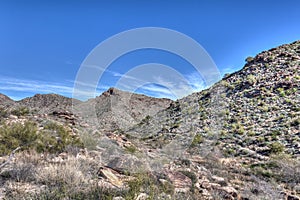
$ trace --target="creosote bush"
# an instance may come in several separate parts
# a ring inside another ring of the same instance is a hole
[[[11,114],[18,116],[22,116],[30,114],[29,113],[29,109],[26,107],[21,107],[17,108],[11,111]]]
[[[270,150],[270,152],[274,154],[278,154],[284,152],[285,148],[284,145],[283,145],[279,142],[274,142],[273,144],[272,142],[269,146]]]
[[[4,118],[8,116],[8,112],[6,111],[7,110],[1,107],[0,108],[0,121],[2,117],[3,118]]]
[[[37,150],[38,152],[42,152],[44,151],[52,153],[59,153],[64,151],[67,146],[70,146],[83,147],[83,143],[80,140],[80,138],[73,136],[71,136],[69,131],[62,125],[52,122],[50,122],[43,127],[45,128],[41,131],[39,141],[38,139]]]
[[[24,124],[18,123],[14,123],[10,125],[3,124],[0,128],[0,155],[6,155],[12,152],[12,151],[18,147],[21,147],[23,151],[24,150],[31,148],[35,146],[35,142],[38,138],[37,130],[37,126],[34,123],[30,122],[25,122]]]
[[[250,56],[249,56],[244,60],[248,63],[254,60],[254,58]]]
[[[127,182],[129,189],[124,196],[126,200],[128,200],[135,199],[137,195],[143,191],[149,195],[147,199],[154,199],[158,195],[156,194],[161,194],[162,192],[168,194],[173,195],[174,191],[174,188],[169,182],[161,183],[157,180],[157,177],[147,173],[140,173],[134,175],[135,177],[134,179]]]
[[[196,134],[194,137],[194,138],[191,144],[191,147],[194,147],[203,142],[203,138],[201,134]]]
[[[83,145],[79,139],[73,136],[61,125],[54,123],[50,123],[45,126],[43,130],[39,131],[36,124],[32,122],[28,121],[23,124],[21,123],[13,123],[9,125],[3,124],[0,128],[0,155],[7,155],[11,153],[15,149],[20,146],[22,151],[23,150],[35,149],[38,152],[43,152],[58,153],[64,151],[67,146],[70,145],[79,147],[83,147]]]

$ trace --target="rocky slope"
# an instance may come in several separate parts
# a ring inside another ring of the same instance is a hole
[[[239,71],[227,76],[223,80],[206,90],[176,101],[167,109],[133,127],[128,134],[137,137],[136,146],[158,149],[161,156],[170,155],[186,159],[187,155],[183,153],[187,151],[192,155],[200,155],[205,158],[213,156],[211,152],[219,151],[219,159],[231,159],[231,162],[245,167],[238,166],[239,175],[225,167],[218,172],[223,178],[229,174],[233,177],[239,177],[238,180],[234,178],[228,179],[226,185],[239,190],[241,194],[246,192],[248,184],[244,183],[245,188],[235,183],[246,178],[240,175],[244,169],[246,173],[252,173],[273,182],[276,176],[280,176],[278,170],[285,170],[279,167],[282,163],[275,167],[268,167],[270,162],[280,162],[272,160],[276,155],[281,154],[290,156],[296,160],[300,159],[300,94],[299,90],[300,86],[300,40],[291,44],[284,45],[261,53],[253,58],[247,58],[247,64]],[[291,175],[299,176],[296,168],[300,165],[295,164],[284,167],[292,169]],[[289,187],[299,185],[299,180],[296,178],[288,183]],[[279,190],[277,199],[281,199]],[[198,170],[189,168],[190,171]],[[268,199],[272,199],[270,193]],[[278,185],[283,184],[280,180]],[[237,171],[237,166],[233,167]],[[198,171],[196,174],[202,173]]]
[[[130,127],[134,124],[138,123],[147,116],[151,116],[155,114],[159,111],[164,109],[168,107],[173,100],[165,99],[161,98],[161,99],[149,97],[144,95],[134,94],[116,89],[117,88],[110,88],[105,92],[101,95],[95,98],[83,103],[76,106],[75,109],[78,115],[89,124],[94,126],[99,129],[108,130],[113,130],[120,129],[125,130]]]
[[[58,122],[68,129],[71,135],[80,136],[85,148],[80,150],[69,147],[56,154],[38,154],[34,152],[17,154],[13,160],[5,165],[0,164],[0,194],[8,199],[24,199],[24,195],[31,199],[127,199],[141,200],[148,199],[280,199],[300,200],[300,91],[300,40],[290,44],[284,45],[262,52],[253,58],[249,57],[245,66],[239,71],[229,75],[208,89],[188,96],[174,102],[166,99],[155,99],[141,95],[128,93],[112,88],[96,98],[76,105],[74,114],[69,112],[70,100],[51,95],[46,98],[39,96],[23,101],[22,105],[40,109],[50,107],[51,115],[24,113],[20,116],[3,116],[4,123],[34,121],[40,125],[36,135],[52,132],[45,121],[50,120]],[[57,145],[68,140],[56,137]],[[9,160],[8,156],[2,156],[3,163]],[[62,110],[53,113],[57,107]],[[63,130],[55,128],[54,133]]]
[[[14,101],[12,99],[5,95],[0,93],[0,105],[3,106],[8,106],[14,103]]]
[[[144,133],[152,136],[152,140],[173,135],[181,135],[187,132],[193,132],[202,136],[207,139],[213,138],[224,144],[227,149],[232,147],[235,154],[244,148],[255,151],[260,155],[267,155],[271,152],[267,145],[273,142],[279,142],[284,148],[285,152],[295,155],[299,155],[299,134],[300,92],[299,94],[300,80],[299,72],[300,66],[300,41],[288,45],[284,45],[261,53],[255,57],[250,59],[243,69],[228,76],[207,90],[197,93],[191,95],[175,102],[167,109],[162,111],[148,120],[148,122],[134,127],[131,131],[138,133]]]
[[[21,100],[17,102],[19,106],[22,106],[27,107],[31,110],[33,110],[40,114],[49,114],[55,111],[72,111],[72,99],[60,95],[54,94],[37,94],[32,97],[29,97]],[[79,102],[79,99],[75,101]]]

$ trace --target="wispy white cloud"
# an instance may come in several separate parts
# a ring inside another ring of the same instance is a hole
[[[34,93],[32,94],[39,93],[56,93],[61,94],[67,96],[71,96],[71,95],[73,91],[73,87],[72,85],[68,85],[64,83],[49,82],[43,81],[37,81],[24,79],[20,79],[8,77],[5,77],[1,76],[0,79],[0,90],[5,92],[16,93],[21,93],[19,92],[26,93]],[[18,99],[17,95],[14,95],[16,99]],[[22,95],[24,94],[20,94],[20,96]]]
[[[152,81],[145,84],[145,80],[141,74],[135,75],[127,74],[123,74],[113,71],[108,71],[112,76],[121,78],[125,80],[122,85],[115,84],[119,89],[130,91],[137,90],[143,94],[162,98],[178,99],[188,95],[189,94],[205,89],[205,84],[200,74],[196,73],[186,74],[181,77],[172,77],[165,73],[160,75],[153,75],[151,79]],[[73,97],[74,93],[74,85],[77,89],[74,97],[80,98],[82,100],[87,100],[89,96],[91,98],[99,95],[110,87],[114,87],[113,83],[102,84],[76,81],[72,80],[68,80],[64,82],[53,82],[22,79],[0,76],[0,92],[6,93],[5,91],[9,92],[16,99],[23,98],[24,93],[28,94],[45,93],[57,93],[66,96]],[[90,67],[96,67],[95,65]]]
[[[154,84],[149,84],[140,88],[139,90],[146,94],[160,98],[165,98],[176,99],[176,95],[170,90],[167,88]]]
[[[12,90],[19,91],[38,92],[54,92],[67,93],[71,93],[73,89],[73,87],[71,86],[67,86],[60,83],[55,83],[39,81],[35,81],[23,79],[18,79],[5,77],[1,77],[0,84],[0,88],[3,90]]]
[[[195,73],[191,73],[184,76],[188,78],[187,79],[189,83],[190,87],[191,86],[193,90],[193,92],[197,92],[202,90],[206,88],[207,86],[205,82],[199,73],[193,72]]]
[[[206,85],[202,78],[197,72],[185,75],[181,77],[175,76],[174,78],[172,75],[166,74],[151,77],[151,78],[147,79],[152,81],[145,81],[133,76],[134,77],[126,78],[122,77],[124,81],[118,84],[118,88],[129,91],[137,91],[145,94],[151,96],[162,98],[169,98],[174,100],[188,95],[194,92],[200,91],[206,88]],[[141,73],[139,77],[142,77]]]

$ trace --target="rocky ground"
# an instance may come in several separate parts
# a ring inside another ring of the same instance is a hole
[[[239,71],[225,76],[222,80],[206,90],[192,94],[179,100],[158,99],[125,92],[112,88],[95,99],[83,102],[53,94],[47,95],[39,95],[16,102],[3,95],[0,96],[0,113],[1,117],[0,138],[0,199],[127,199],[256,199],[284,199],[293,200],[300,199],[300,73],[300,41],[259,53],[255,58],[249,57],[245,66]]]

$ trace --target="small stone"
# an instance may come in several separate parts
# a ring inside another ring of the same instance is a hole
[[[18,117],[14,115],[9,115],[9,119],[16,119],[14,120],[18,119]]]
[[[218,183],[226,182],[225,181],[225,179],[221,177],[216,176],[212,176],[212,179]]]
[[[146,200],[149,196],[148,195],[144,193],[140,193],[136,199],[137,200]]]
[[[101,168],[99,171],[99,175],[103,177],[109,181],[109,182],[115,186],[120,188],[121,186],[122,188],[123,184],[121,180],[117,177],[111,169],[107,168]]]
[[[113,200],[126,200],[122,197],[113,197]]]

